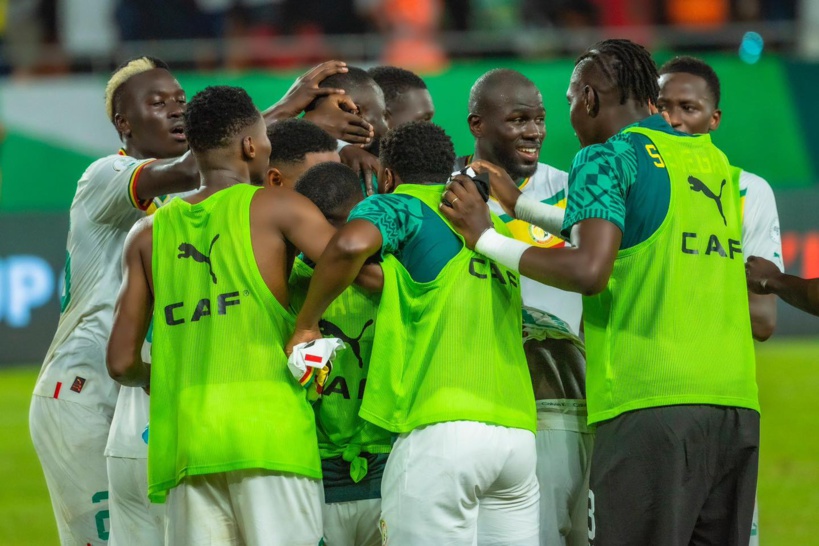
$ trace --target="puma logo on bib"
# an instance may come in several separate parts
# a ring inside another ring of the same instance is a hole
[[[195,248],[192,244],[184,242],[180,244],[178,248],[179,252],[177,259],[192,258],[195,262],[207,264],[210,275],[214,284],[217,284],[217,278],[213,270],[211,259],[213,246],[219,237],[218,233],[213,239],[208,250],[209,255],[206,255]]]
[[[688,181],[692,191],[701,193],[706,197],[712,200],[716,203],[719,212],[723,219],[725,225],[727,226],[727,220],[724,214],[721,200],[723,191],[727,181],[723,179],[721,185],[719,195],[714,194],[712,190],[706,186],[704,182],[692,176],[689,176]]]

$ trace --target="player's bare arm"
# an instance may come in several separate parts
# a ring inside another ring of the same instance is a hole
[[[291,352],[294,345],[322,337],[318,324],[322,315],[333,300],[355,281],[367,259],[381,248],[383,240],[380,232],[376,226],[369,222],[355,219],[351,221],[341,228],[330,241],[317,263],[303,307],[297,318],[294,335],[286,346],[286,353]]]
[[[286,200],[277,200],[277,204],[281,209],[276,216],[278,226],[285,238],[301,251],[311,260],[317,263],[324,254],[331,240],[336,234],[336,229],[329,223],[315,204],[305,197],[295,192],[288,192]],[[383,285],[383,274],[379,265],[375,264],[365,266],[362,261],[351,281],[368,290],[375,292],[381,291]],[[378,246],[365,259],[371,255],[381,247],[380,231]]]
[[[109,375],[120,384],[127,386],[148,388],[150,381],[150,365],[143,361],[140,354],[148,329],[153,310],[153,297],[151,273],[152,235],[152,218],[148,217],[137,223],[131,231],[126,240],[123,258],[123,282],[115,305],[113,326],[108,342],[106,360]]]
[[[151,162],[145,165],[140,173],[136,187],[137,196],[140,200],[147,201],[156,197],[195,189],[199,186],[200,174],[194,157],[189,151],[175,159],[164,159]]]
[[[746,273],[749,291],[758,294],[772,294],[778,296],[791,305],[808,313],[819,316],[819,279],[803,279],[799,277],[782,273],[775,264],[763,258],[752,256],[746,261]]]
[[[303,253],[313,262],[318,262],[336,230],[326,219],[318,208],[310,200],[294,191],[284,188],[270,188],[256,194],[252,204],[252,215],[265,219],[256,226],[255,222],[251,227],[254,244],[254,252],[261,271],[284,271],[283,264],[264,265],[268,260],[275,260],[277,256],[285,256],[284,252],[270,252],[271,248],[266,243],[256,246],[259,241],[272,241],[273,245],[286,241]],[[356,280],[358,285],[371,291],[380,291],[383,284],[383,275],[379,266],[373,265],[365,268]],[[281,302],[288,302],[286,282],[287,275],[264,278],[271,290]]]
[[[752,332],[754,339],[761,342],[769,339],[774,332],[776,325],[777,315],[776,300],[775,296],[769,294],[765,295],[757,294],[749,290],[748,294],[749,298],[749,304]]]
[[[572,248],[544,249],[533,247],[526,249],[520,257],[519,270],[521,274],[535,280],[564,290],[578,292],[588,296],[602,292],[608,282],[623,234],[617,226],[605,220],[591,218],[580,222],[573,228],[571,236]],[[465,239],[467,246],[474,248],[482,234],[492,226],[487,206],[474,184],[468,177],[459,176],[455,178],[443,196],[451,205],[442,204],[440,208],[442,212]]]

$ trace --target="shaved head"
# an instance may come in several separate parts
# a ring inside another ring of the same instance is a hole
[[[488,71],[476,80],[470,91],[469,102],[469,114],[483,115],[490,109],[497,108],[498,104],[506,100],[512,90],[522,87],[535,87],[534,83],[520,72],[510,69],[501,68]]]
[[[468,123],[475,142],[475,156],[493,163],[503,168],[514,180],[519,181],[533,175],[537,168],[540,152],[545,135],[545,111],[541,94],[533,82],[521,73],[510,69],[495,69],[486,73],[475,82],[470,92]]]

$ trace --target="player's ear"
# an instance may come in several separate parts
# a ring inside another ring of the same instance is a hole
[[[599,111],[599,97],[595,89],[588,84],[583,87],[583,95],[584,105],[589,116],[593,118],[596,117]]]
[[[247,136],[242,139],[241,143],[242,149],[242,156],[245,161],[249,161],[255,159],[256,155],[256,148],[252,138],[253,137]]]
[[[114,117],[114,124],[117,131],[122,137],[129,136],[131,135],[131,130],[129,122],[119,113],[116,113]]]
[[[379,193],[385,194],[390,193],[395,189],[396,184],[395,175],[392,169],[388,168],[383,168],[382,175],[379,179]]]
[[[716,108],[711,117],[709,124],[709,130],[712,131],[718,129],[721,122],[721,110]]]
[[[282,174],[278,169],[274,168],[270,168],[267,175],[266,182],[266,187],[282,186],[284,178]]]
[[[482,127],[482,118],[478,114],[470,113],[467,119],[468,125],[471,133],[475,138],[479,138],[483,136]]]

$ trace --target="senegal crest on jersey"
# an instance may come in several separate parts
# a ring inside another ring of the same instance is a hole
[[[565,246],[564,240],[549,233],[539,227],[524,221],[515,219],[510,221],[506,224],[514,238],[528,244],[544,248],[559,248]]]

